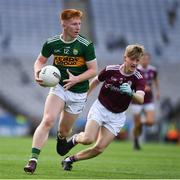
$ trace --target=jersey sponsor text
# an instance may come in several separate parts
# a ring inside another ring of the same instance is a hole
[[[64,56],[54,56],[54,61],[56,65],[66,66],[77,67],[85,65],[85,63],[84,58],[80,57]]]

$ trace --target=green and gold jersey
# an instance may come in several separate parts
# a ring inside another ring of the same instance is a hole
[[[52,38],[49,38],[44,44],[41,53],[43,56],[48,58],[52,55],[54,56],[54,60],[53,65],[57,67],[60,70],[61,74],[61,78],[60,83],[63,87],[64,83],[63,82],[64,79],[68,79],[69,77],[66,70],[68,69],[72,74],[76,76],[81,74],[85,72],[87,68],[86,62],[94,60],[96,58],[93,43],[82,36],[78,34],[77,38],[70,42],[65,42],[61,37],[61,35],[57,35]],[[69,89],[69,90],[73,92],[80,93],[87,92],[87,91],[89,87],[89,82],[90,81],[86,80],[75,85]]]

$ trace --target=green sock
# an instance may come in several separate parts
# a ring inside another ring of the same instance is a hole
[[[39,155],[41,150],[40,150],[36,148],[32,148],[32,153],[31,158],[33,158],[38,159]]]

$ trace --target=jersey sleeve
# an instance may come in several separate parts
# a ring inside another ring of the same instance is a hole
[[[46,41],[43,46],[41,52],[42,55],[47,58],[51,56],[52,54],[52,49],[49,43],[46,42],[48,41]]]
[[[158,74],[157,70],[154,70],[154,79],[157,79]]]
[[[146,82],[144,78],[145,77],[138,79],[137,83],[136,84],[136,91],[145,91],[145,86]]]
[[[93,43],[90,43],[87,47],[86,49],[85,56],[86,61],[90,61],[95,59],[96,58],[95,53],[94,47]]]
[[[107,71],[107,67],[105,68],[99,73],[98,78],[99,81],[102,82],[104,81],[111,76],[111,73],[108,69]]]

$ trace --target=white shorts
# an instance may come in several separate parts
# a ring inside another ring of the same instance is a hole
[[[100,126],[104,126],[106,128],[113,134],[116,136],[117,136],[121,129],[124,125],[126,120],[126,117],[125,112],[119,113],[114,113],[105,108],[99,101],[100,100],[96,100],[93,104],[88,114],[87,120],[93,120],[97,122]]]
[[[136,104],[132,104],[131,107],[132,113],[134,114],[138,114],[142,112],[143,110],[146,111],[154,111],[155,110],[155,106],[154,103],[148,103],[146,104],[140,105]]]
[[[58,84],[54,87],[50,88],[49,94],[54,94],[59,97],[65,102],[65,106],[64,110],[72,114],[78,114],[82,112],[85,106],[87,99],[87,93],[76,93],[66,90],[66,92],[62,86]]]

